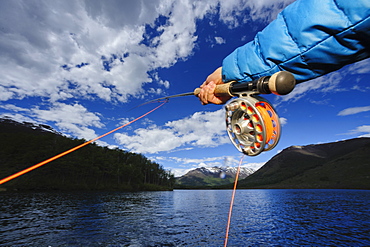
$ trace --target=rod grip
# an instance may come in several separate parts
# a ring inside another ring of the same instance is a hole
[[[226,83],[217,85],[216,86],[214,93],[217,96],[234,96],[230,91],[231,83],[233,82],[228,82],[230,83]],[[201,89],[202,88],[196,88],[194,91],[194,95],[196,96],[200,93]]]
[[[289,72],[285,71],[281,71],[276,73],[271,76],[265,76],[253,81],[246,83],[242,83],[240,84],[233,81],[227,83],[216,85],[214,93],[217,96],[234,96],[244,92],[251,92],[261,94],[268,94],[273,93],[277,95],[285,95],[290,93],[294,89],[296,82],[294,75]],[[196,88],[193,93],[196,97],[200,92],[201,88]]]

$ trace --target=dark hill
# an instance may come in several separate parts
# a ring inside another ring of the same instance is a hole
[[[370,189],[370,138],[357,138],[348,140],[324,144],[301,146],[292,146],[284,150],[275,156],[257,171],[250,176],[240,182],[238,188],[319,188]]]
[[[172,189],[174,184],[174,175],[163,169],[160,165],[149,160],[142,155],[124,151],[119,149],[110,149],[106,147],[102,147],[92,143],[80,149],[2,185],[0,189],[17,190],[165,190]],[[30,123],[20,123],[6,118],[0,120],[0,179],[4,178],[79,145],[85,142],[85,140],[67,138],[46,125],[41,125]]]

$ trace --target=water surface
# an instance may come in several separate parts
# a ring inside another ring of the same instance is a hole
[[[222,246],[224,241],[227,218],[231,195],[231,190],[178,190],[171,192],[94,192],[0,193],[0,246]],[[231,224],[228,246],[370,246],[370,191],[354,190],[237,190]]]

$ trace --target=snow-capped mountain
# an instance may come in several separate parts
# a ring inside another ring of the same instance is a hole
[[[203,167],[199,168],[196,168],[192,170],[191,170],[186,174],[183,176],[190,175],[203,174],[222,178],[223,174],[230,177],[235,178],[236,173],[238,168],[236,167],[228,167],[224,168],[216,167]],[[248,176],[253,173],[254,173],[254,170],[250,168],[242,167],[240,169],[239,178],[244,178]]]
[[[179,187],[195,187],[214,186],[232,183],[233,182],[237,172],[237,167],[228,167],[224,168],[216,167],[202,167],[200,168],[196,168],[191,170],[187,173],[181,177],[177,178],[176,182]],[[243,179],[255,172],[252,168],[241,167],[239,175],[239,179]]]

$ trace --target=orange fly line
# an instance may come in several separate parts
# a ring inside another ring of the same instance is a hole
[[[166,100],[165,102],[146,113],[131,121],[121,126],[102,135],[84,143],[66,151],[46,160],[39,163],[23,170],[5,178],[0,180],[0,185],[27,173],[44,165],[59,158],[79,149],[91,143],[108,135],[120,129],[125,127],[134,122],[144,117],[153,112],[168,102]]]
[[[228,242],[229,231],[231,222],[231,218],[232,212],[235,196],[238,179],[240,171],[240,168],[242,163],[245,156],[246,155],[243,155],[240,160],[238,165],[237,172],[235,178],[234,185],[232,193],[232,195],[230,203],[228,218],[226,230],[226,233],[224,243],[224,247],[226,247]]]

